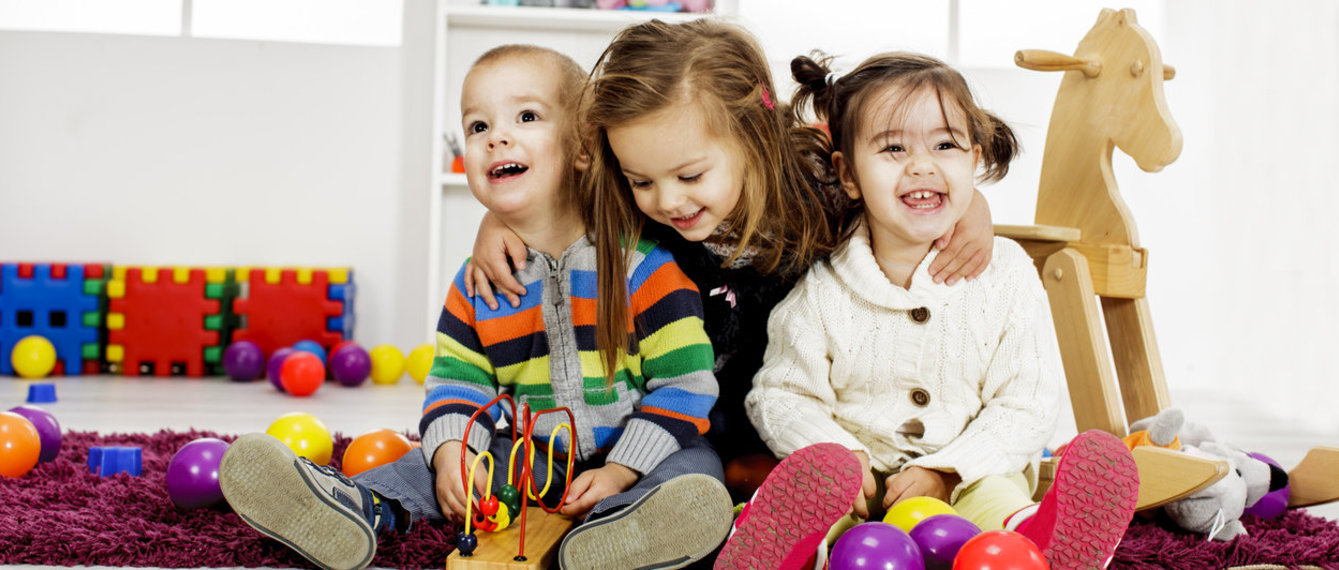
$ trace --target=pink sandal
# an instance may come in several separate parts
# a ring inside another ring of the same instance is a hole
[[[850,450],[838,444],[820,443],[799,450],[784,459],[770,474],[735,522],[735,529],[715,562],[715,569],[797,570],[811,566],[815,552],[833,524],[847,513],[860,491],[862,478],[860,462]]]

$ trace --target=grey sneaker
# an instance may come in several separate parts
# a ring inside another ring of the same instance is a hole
[[[374,524],[377,506],[371,492],[330,467],[317,465],[296,455],[280,441],[264,433],[252,433],[240,437],[229,446],[220,463],[219,482],[226,500],[243,521],[260,532],[281,542],[322,568],[336,570],[365,568],[371,561],[376,551]]]
[[[624,568],[681,568],[710,554],[728,536],[733,518],[733,511],[728,492],[721,482],[710,476],[699,474],[689,474],[676,477],[655,487],[637,501],[613,515],[580,525],[563,540],[559,554],[560,566],[566,570]]]

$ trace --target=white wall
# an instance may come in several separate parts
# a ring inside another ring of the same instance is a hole
[[[0,32],[0,261],[103,261],[127,265],[174,265],[353,266],[358,289],[356,338],[365,343],[393,342],[405,347],[422,340],[418,330],[396,327],[400,199],[400,54],[397,48],[61,33]]]

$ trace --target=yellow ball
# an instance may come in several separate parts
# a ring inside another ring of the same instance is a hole
[[[953,508],[941,500],[932,497],[920,496],[905,499],[897,503],[890,508],[883,519],[883,522],[893,525],[909,533],[919,522],[931,516],[942,514],[957,514]]]
[[[299,412],[292,412],[279,417],[268,427],[266,433],[282,442],[299,456],[305,457],[319,465],[329,464],[333,451],[333,441],[329,431],[323,422],[311,414]]]
[[[56,360],[56,353],[53,344],[43,336],[32,335],[23,338],[15,344],[11,356],[11,362],[16,373],[23,378],[32,379],[37,379],[45,377],[51,373],[55,366]]]
[[[412,378],[419,384],[423,384],[432,367],[434,355],[434,347],[430,344],[422,344],[411,351],[406,364],[407,370]]]
[[[371,379],[376,384],[388,385],[397,383],[404,372],[405,364],[405,358],[399,349],[390,345],[378,345],[368,352],[372,362]]]

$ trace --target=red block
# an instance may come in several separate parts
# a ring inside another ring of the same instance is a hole
[[[174,283],[172,268],[160,268],[156,282],[148,283],[142,281],[142,268],[127,268],[124,295],[109,299],[109,313],[124,315],[124,323],[121,329],[109,329],[109,345],[119,345],[123,349],[122,373],[129,376],[140,375],[140,364],[151,363],[157,376],[170,375],[173,364],[183,364],[187,376],[205,375],[204,349],[220,344],[218,331],[205,330],[205,317],[220,314],[219,300],[206,298],[206,274],[204,269],[190,269],[187,283]]]
[[[281,270],[280,282],[271,284],[267,282],[264,269],[251,269],[247,280],[248,289],[245,295],[234,300],[234,312],[242,323],[233,333],[233,341],[250,340],[260,346],[266,355],[302,340],[314,340],[327,349],[344,339],[341,331],[328,330],[329,318],[343,315],[343,301],[329,300],[329,276],[326,270],[313,270],[310,284],[299,284],[296,269]]]

